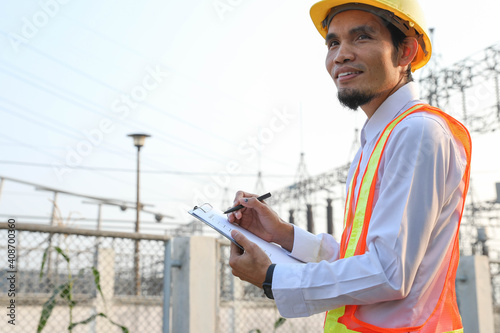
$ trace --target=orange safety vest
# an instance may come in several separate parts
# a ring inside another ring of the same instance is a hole
[[[438,109],[425,104],[418,104],[403,113],[385,127],[374,148],[369,160],[361,182],[353,216],[352,205],[361,158],[349,185],[345,208],[344,221],[344,228],[340,248],[340,258],[346,258],[365,253],[366,245],[366,238],[371,216],[378,168],[387,142],[395,126],[410,114],[423,111],[436,114],[446,121],[455,138],[459,140],[464,147],[467,158],[467,166],[463,176],[464,188],[460,219],[462,215],[469,182],[471,154],[471,141],[470,136],[465,126],[450,116]],[[455,277],[459,259],[459,228],[457,228],[456,234],[444,260],[450,262],[446,277],[444,286],[436,306],[429,318],[421,326],[397,328],[383,328],[363,322],[355,317],[357,305],[347,305],[327,312],[324,328],[325,333],[375,332],[396,333],[416,332],[421,333],[453,333],[464,332],[456,300],[455,289]]]

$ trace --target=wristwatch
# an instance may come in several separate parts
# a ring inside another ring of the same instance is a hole
[[[264,280],[263,286],[264,292],[266,296],[270,299],[274,299],[273,293],[272,290],[272,283],[273,273],[275,266],[275,264],[271,264],[268,269],[266,273],[265,282]]]

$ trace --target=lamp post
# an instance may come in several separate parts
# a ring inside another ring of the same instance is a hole
[[[133,138],[134,146],[137,147],[137,176],[136,207],[136,217],[135,232],[139,234],[140,218],[140,212],[141,208],[140,199],[140,150],[144,143],[146,138],[151,136],[147,134],[137,133],[139,134],[129,134],[128,136]],[[135,240],[134,259],[135,286],[135,294],[140,296],[141,287],[141,283],[139,271],[139,263],[140,265],[139,256],[139,240]]]

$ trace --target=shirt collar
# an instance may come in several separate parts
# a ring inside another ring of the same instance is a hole
[[[366,142],[369,142],[375,138],[387,125],[391,121],[401,113],[405,111],[412,106],[420,102],[419,99],[419,92],[418,85],[413,82],[409,82],[400,88],[386,99],[379,107],[372,116],[372,117],[366,120],[361,132],[361,144],[363,147]]]

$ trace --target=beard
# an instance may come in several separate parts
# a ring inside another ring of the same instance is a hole
[[[368,103],[378,96],[380,93],[375,93],[365,92],[353,89],[343,89],[338,91],[337,95],[338,99],[342,105],[350,109],[355,111],[359,107]]]

